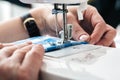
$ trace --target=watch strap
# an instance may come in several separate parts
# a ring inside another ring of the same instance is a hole
[[[27,14],[21,17],[21,18],[24,25],[25,31],[26,29],[30,37],[40,36],[40,32],[38,27],[35,21],[35,19],[30,15],[32,14]]]

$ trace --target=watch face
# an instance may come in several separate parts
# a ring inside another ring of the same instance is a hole
[[[80,3],[88,1],[89,0],[20,0],[21,2],[26,3],[59,3],[72,4]]]

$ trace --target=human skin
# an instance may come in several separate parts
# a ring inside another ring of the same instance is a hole
[[[98,12],[96,8],[92,6],[88,5],[87,9],[83,12],[84,20],[79,21],[78,19],[77,12],[77,7],[72,7],[74,6],[68,8],[69,12],[67,14],[67,18],[68,24],[72,24],[73,26],[73,31],[72,36],[73,34],[73,39],[78,41],[80,40],[87,41],[91,44],[106,46],[115,47],[115,44],[114,39],[116,35],[116,31],[113,27],[106,23]],[[49,6],[47,9],[41,12],[39,11],[40,9],[33,10],[31,11],[33,14],[34,18],[35,18],[38,25],[40,29],[40,31],[42,35],[47,34],[48,34],[49,31],[49,35],[56,36],[55,33],[55,26],[56,28],[55,22],[55,18],[53,14],[51,14],[51,9]],[[58,30],[59,31],[63,28],[62,25],[63,21],[62,19],[62,15],[60,14],[58,14],[58,24],[59,22],[58,27],[59,27]],[[37,15],[38,13],[36,12],[39,12],[43,14],[45,15],[43,16]],[[39,24],[43,23],[44,27],[39,26]],[[40,21],[40,18],[43,18],[43,21]],[[49,12],[49,16],[48,14]],[[49,29],[48,27],[49,25]]]
[[[43,47],[42,46],[37,44],[38,45],[34,45],[30,42],[26,42],[28,43],[18,44],[20,45],[10,44],[9,46],[5,44],[2,44],[1,42],[0,47],[0,80],[38,80],[40,68],[41,68],[42,62],[44,51]]]
[[[79,21],[78,19],[77,12],[77,8],[75,7],[70,7],[68,10],[70,11],[67,14],[67,23],[73,25],[73,30],[72,34],[73,39],[78,41],[80,40],[89,42],[91,44],[107,46],[115,47],[114,38],[116,34],[116,30],[106,23],[95,8],[92,6],[88,5],[87,9],[83,12],[84,18],[84,20]],[[23,39],[29,38],[28,32],[25,29],[22,22],[20,17],[18,17],[10,20],[1,22],[0,25],[0,42],[10,42]],[[43,35],[47,35],[56,36],[55,29],[56,25],[55,24],[55,15],[52,14],[51,11],[53,8],[52,6],[48,6],[44,7],[37,8],[30,11],[31,14],[35,20],[40,31],[40,34]],[[62,16],[61,14],[58,14],[58,31],[62,30],[62,22],[63,24]],[[3,26],[5,27],[2,27]]]
[[[29,42],[23,44],[15,45],[11,43],[0,43],[0,80],[24,80],[37,80],[38,78],[39,71],[42,63],[42,61],[44,50],[42,46],[40,45],[33,45],[33,44]],[[71,24],[73,24],[73,31],[72,36],[73,34],[73,39],[78,41],[81,40],[87,41],[92,44],[99,45],[115,47],[114,40],[114,38],[116,34],[116,30],[106,23],[95,8],[91,6],[87,6],[89,7],[83,12],[84,16],[84,20],[80,21],[78,19],[76,9],[78,8],[74,7],[70,7],[69,10],[69,12],[67,14],[68,23]],[[18,17],[10,20],[1,22],[0,25],[0,42],[12,42],[18,40],[29,38],[29,36],[23,25],[23,22],[22,22],[20,17]],[[43,7],[31,10],[30,12],[33,17],[34,17],[40,31],[41,35],[46,35],[48,34],[52,36],[56,36],[55,31],[55,19],[54,15],[51,14],[51,10],[52,8],[48,6],[49,7]],[[59,30],[59,32],[62,28],[62,19],[61,14],[58,14]]]

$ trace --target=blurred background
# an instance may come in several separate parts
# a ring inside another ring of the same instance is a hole
[[[99,12],[102,16],[106,22],[107,23],[113,26],[114,27],[118,26],[119,23],[120,25],[120,0],[89,0],[89,1],[88,3],[94,6],[98,9]],[[38,4],[33,4],[32,5],[28,4],[21,3],[19,0],[0,0],[0,21],[3,20],[7,19],[12,17],[21,15],[29,11],[31,8],[36,7],[36,5],[38,6]]]
[[[115,28],[117,28],[119,36],[120,34],[120,24],[119,26],[120,22],[120,0],[89,0],[88,4],[95,6],[99,12],[106,22],[107,23],[114,27]],[[33,5],[21,3],[19,0],[0,0],[0,21],[6,20],[11,18],[13,17],[20,16],[28,12],[31,8],[37,7],[41,4],[31,4]],[[120,38],[119,41],[120,43]]]
[[[6,20],[16,16],[19,16],[26,13],[27,12],[28,12],[31,7],[31,5],[21,3],[19,0],[0,0],[0,21]]]

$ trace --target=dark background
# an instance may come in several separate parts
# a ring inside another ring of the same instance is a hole
[[[91,5],[95,6],[99,12],[106,22],[107,23],[114,27],[115,29],[119,23],[120,25],[120,0],[89,0],[88,4],[89,3]],[[22,3],[18,0],[6,0],[4,1],[8,1],[15,4],[20,6],[27,7],[31,8],[31,5],[30,4],[26,4]]]

